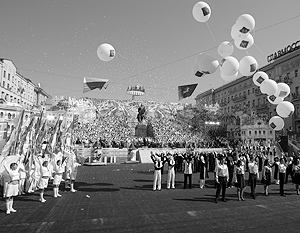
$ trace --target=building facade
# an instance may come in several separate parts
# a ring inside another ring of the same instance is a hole
[[[243,76],[218,88],[208,90],[198,95],[195,99],[197,105],[207,104],[207,105],[219,103],[220,110],[224,115],[237,117],[246,114],[249,116],[256,115],[267,122],[273,116],[277,115],[276,110],[276,105],[271,104],[268,100],[266,94],[262,94],[259,88],[254,83],[252,79],[253,76]],[[283,82],[289,85],[291,90],[290,95],[284,99],[291,102],[295,105],[295,111],[292,117],[286,118],[284,120],[285,122],[284,131],[300,133],[300,89],[299,91],[300,81],[299,73],[300,67],[300,40],[266,57],[269,63],[269,64],[259,69],[259,71],[262,71],[268,74],[269,78],[274,80],[278,83]],[[240,130],[235,130],[241,139],[241,134]],[[227,123],[227,128],[234,127]]]

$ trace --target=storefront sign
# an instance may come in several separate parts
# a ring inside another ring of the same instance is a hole
[[[268,62],[271,62],[282,56],[294,51],[300,48],[300,40],[299,40],[295,42],[290,45],[289,45],[282,49],[268,56],[267,59]]]

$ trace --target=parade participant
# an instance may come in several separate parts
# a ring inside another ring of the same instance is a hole
[[[223,155],[219,155],[219,162],[216,167],[216,180],[217,188],[216,192],[215,201],[217,203],[222,188],[222,201],[225,202],[226,202],[225,196],[226,192],[227,183],[228,177],[228,168],[226,164],[225,163],[225,159]]]
[[[154,174],[153,187],[153,191],[157,190],[160,191],[161,189],[161,174],[162,162],[159,156],[158,155],[154,155],[152,151],[151,152],[151,158],[154,164]]]
[[[49,164],[48,161],[43,161],[43,163],[41,158],[37,158],[40,168],[40,178],[38,182],[37,187],[39,188],[40,192],[40,197],[39,201],[43,203],[47,201],[44,198],[44,192],[45,190],[48,186],[49,179],[50,175],[49,166],[48,168]]]
[[[202,190],[205,186],[205,182],[206,170],[206,165],[205,160],[203,154],[200,155],[200,161],[199,159],[200,163],[199,165],[200,175],[200,187]]]
[[[171,189],[169,188],[175,189],[175,163],[174,156],[170,154],[169,154],[168,158],[167,162],[168,160],[168,172],[167,185],[167,189]]]
[[[265,196],[269,196],[269,194],[268,189],[271,184],[271,180],[272,168],[271,164],[270,164],[268,159],[267,158],[264,162],[264,166],[262,170],[262,182],[264,185],[264,190]]]
[[[274,174],[275,184],[278,185],[279,185],[279,163],[280,165],[279,159],[280,158],[276,157],[274,158],[274,162],[272,166],[274,166]]]
[[[289,174],[291,177],[293,181],[293,157],[288,157],[287,160],[288,160],[287,165],[286,171],[285,184],[289,183],[288,182]]]
[[[4,162],[4,167],[8,175],[9,179],[8,183],[7,184],[5,193],[6,203],[6,210],[7,208],[6,214],[10,214],[12,212],[18,212],[14,209],[13,208],[13,197],[18,195],[19,189],[19,181],[20,177],[19,172],[19,161],[16,163],[14,162],[9,165],[9,168]]]
[[[280,158],[279,171],[279,179],[280,191],[280,195],[284,197],[285,197],[284,190],[284,185],[286,172],[287,164],[286,165],[285,160],[282,156],[282,158]]]
[[[245,200],[243,196],[246,185],[245,180],[245,169],[242,161],[238,159],[235,169],[236,178],[235,176],[236,181],[237,193],[238,197],[238,201],[242,200],[243,201]]]
[[[250,196],[254,199],[256,198],[256,187],[257,179],[259,178],[258,165],[256,160],[253,155],[251,156],[250,157],[250,162],[248,163],[249,173],[249,183],[251,188],[251,192]]]
[[[75,181],[77,177],[78,169],[79,165],[80,167],[81,165],[82,164],[78,163],[76,153],[75,155],[76,150],[75,152],[71,149],[69,153],[68,160],[66,167],[66,180],[65,182],[70,184],[70,192],[74,193],[78,191],[75,189]]]
[[[293,168],[294,172],[294,182],[296,187],[296,191],[297,195],[299,195],[299,191],[300,179],[300,159],[298,158],[297,157],[296,162]]]
[[[227,184],[227,188],[231,188],[232,186],[232,182],[234,174],[234,163],[232,155],[230,154],[231,155],[227,156],[226,160],[229,173],[229,179]]]
[[[25,180],[27,176],[27,170],[25,169],[24,160],[24,156],[21,156],[21,159],[19,165],[19,177],[20,175],[19,184],[19,195],[24,195],[25,193]]]
[[[189,187],[191,190],[192,186],[192,176],[193,170],[192,172],[193,163],[193,159],[191,155],[187,155],[189,156],[185,157],[183,162],[184,166],[184,189],[186,189],[187,183],[187,179],[189,179]]]
[[[53,185],[54,185],[53,189],[54,197],[61,197],[61,194],[59,194],[59,186],[61,182],[62,178],[62,175],[65,170],[65,163],[66,162],[62,163],[62,158],[57,160],[53,170],[54,172],[54,176]]]

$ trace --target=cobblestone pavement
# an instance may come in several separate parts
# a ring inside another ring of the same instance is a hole
[[[61,190],[62,198],[53,198],[51,184],[47,189],[45,197],[47,201],[43,203],[38,201],[39,197],[38,193],[19,196],[15,199],[14,207],[18,213],[5,214],[5,203],[3,199],[0,206],[0,232],[6,233],[13,232],[94,232],[216,232],[273,232],[300,232],[300,196],[296,195],[295,187],[291,182],[285,185],[286,197],[279,196],[279,185],[271,185],[269,197],[263,195],[263,186],[258,184],[257,191],[258,195],[255,200],[249,196],[250,187],[246,187],[245,196],[246,201],[241,202],[237,201],[236,188],[227,189],[227,202],[214,202],[215,191],[212,172],[205,189],[199,189],[199,173],[193,173],[193,189],[183,189],[183,173],[176,173],[176,190],[166,190],[166,170],[162,177],[162,191],[152,191],[153,164],[120,164],[118,165],[96,166],[80,166],[76,186],[79,192],[73,193]]]

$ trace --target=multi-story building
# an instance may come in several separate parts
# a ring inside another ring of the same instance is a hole
[[[25,113],[24,120],[27,120],[31,113],[35,113],[42,109],[42,105],[46,102],[46,99],[50,97],[39,85],[34,84],[31,80],[25,77],[18,72],[14,62],[8,59],[1,58],[0,61],[0,122],[0,140],[6,136],[4,135],[9,135],[14,124],[13,120],[19,113],[21,109],[25,109]]]
[[[267,95],[261,93],[260,89],[253,83],[252,76],[243,76],[218,88],[208,90],[200,94],[195,98],[196,102],[196,105],[207,104],[213,104],[218,103],[220,107],[220,111],[225,115],[232,116],[241,116],[242,114],[253,115],[257,115],[263,118],[268,119],[276,115],[276,105],[271,104],[267,99]],[[300,67],[300,40],[266,57],[269,64],[258,70],[263,71],[268,74],[269,78],[275,80],[277,83],[282,82],[286,83],[290,86],[291,92],[289,96],[284,99],[293,103],[295,107],[295,113],[290,117],[284,119],[285,123],[284,130],[298,132],[300,133],[300,89],[299,91],[300,81],[299,73]],[[243,132],[237,132],[240,138]],[[231,127],[229,124],[227,128]]]

